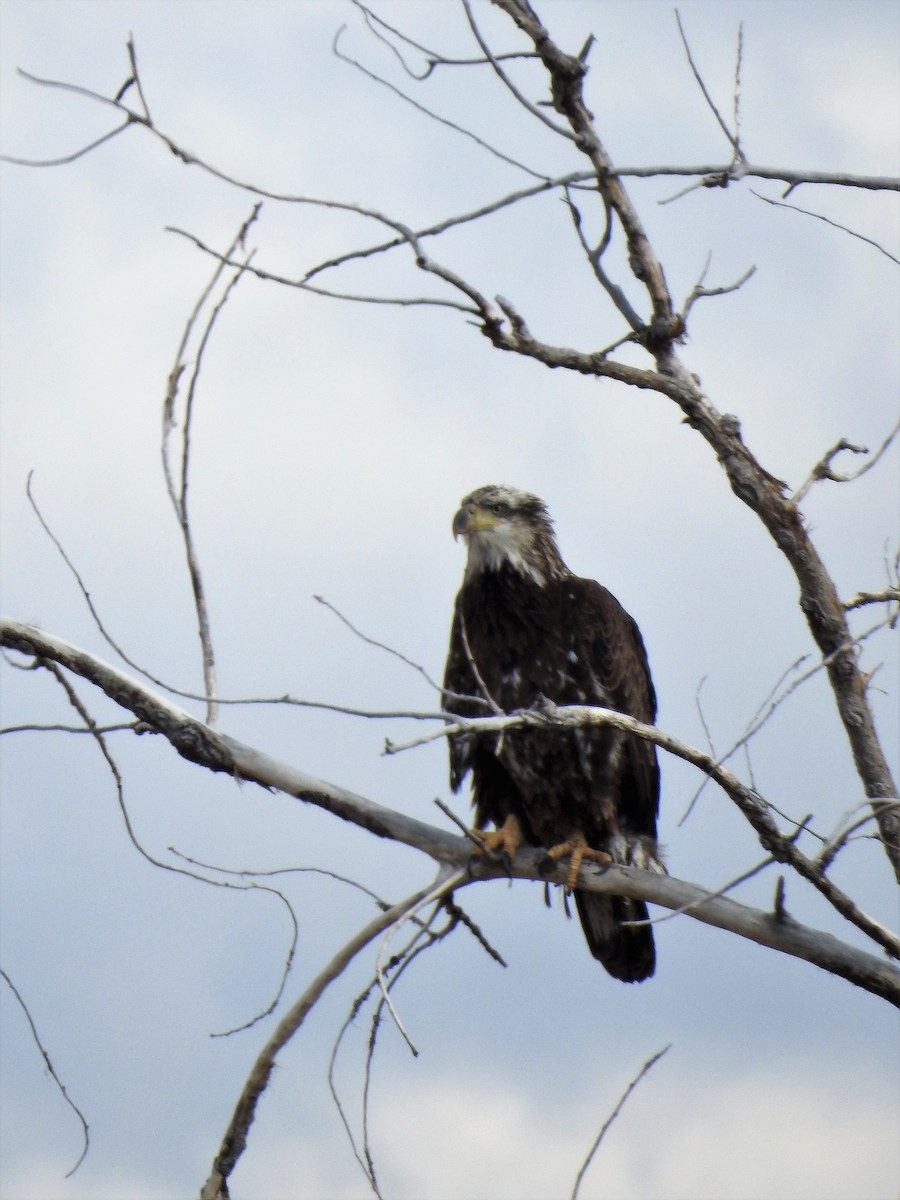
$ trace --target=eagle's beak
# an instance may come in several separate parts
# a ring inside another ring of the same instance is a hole
[[[458,510],[453,519],[452,529],[454,540],[461,536],[467,536],[473,533],[494,528],[498,523],[497,518],[486,510],[474,505],[465,505]]]

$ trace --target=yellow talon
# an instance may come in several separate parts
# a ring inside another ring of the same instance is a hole
[[[509,815],[502,826],[495,830],[487,831],[477,830],[476,834],[481,844],[475,853],[482,853],[488,856],[506,857],[511,864],[514,860],[519,848],[525,840],[521,826],[515,815]]]
[[[571,855],[566,887],[570,891],[575,888],[584,858],[603,864],[607,864],[613,861],[612,857],[604,851],[597,850],[589,846],[583,835],[579,834],[551,848],[547,852],[548,857],[555,861]]]

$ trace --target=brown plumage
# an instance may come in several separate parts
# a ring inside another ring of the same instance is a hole
[[[649,724],[655,721],[656,699],[639,628],[610,592],[595,581],[572,575],[560,556],[545,505],[535,495],[491,484],[468,495],[454,518],[453,533],[467,539],[468,557],[464,580],[456,600],[444,682],[446,710],[462,716],[488,715],[485,695],[504,712],[528,708],[546,698],[556,704],[589,704],[613,708]],[[660,778],[654,745],[610,728],[595,726],[568,731],[507,731],[502,737],[464,733],[451,739],[450,780],[455,792],[470,772],[477,829],[491,824],[503,833],[490,836],[514,852],[516,840],[550,849],[575,839],[619,862],[662,871],[655,840]],[[576,891],[576,905],[591,952],[615,978],[633,983],[654,974],[655,956],[651,927],[622,924],[648,919],[643,902]]]

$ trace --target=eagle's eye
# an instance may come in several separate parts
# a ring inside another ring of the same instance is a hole
[[[491,505],[491,510],[494,514],[499,516],[505,511],[505,507],[503,503],[498,501]]]

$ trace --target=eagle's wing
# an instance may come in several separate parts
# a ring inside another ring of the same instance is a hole
[[[656,699],[646,651],[639,628],[611,593],[593,580],[577,580],[579,597],[577,607],[583,616],[581,642],[589,657],[592,673],[601,695],[609,698],[597,701],[651,725],[656,720]],[[659,771],[655,746],[643,739],[628,735],[624,745],[625,764],[621,781],[620,812],[633,833],[654,837],[659,799]]]
[[[509,816],[514,815],[522,826],[526,824],[519,787],[497,751],[498,736],[462,732],[449,738],[450,783],[454,792],[459,790],[470,771],[472,775],[472,797],[476,828],[483,830],[491,823],[499,830]],[[451,637],[443,684],[443,706],[446,711],[465,717],[490,715],[492,709],[484,700],[497,702],[497,698],[484,692],[488,685],[480,669],[476,675],[470,655],[471,648],[463,634],[463,597],[461,592],[456,601],[451,631]]]
[[[481,693],[467,653],[462,631],[461,596],[457,596],[452,622],[450,643],[443,682],[443,706],[446,711],[462,716],[484,715],[486,711],[474,698]],[[458,791],[472,765],[472,755],[475,744],[474,735],[459,734],[449,739],[450,780],[453,791]]]

